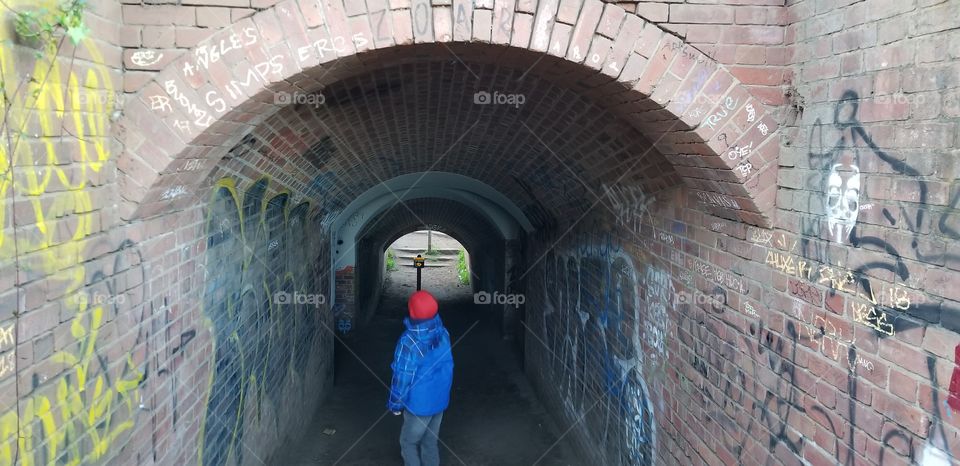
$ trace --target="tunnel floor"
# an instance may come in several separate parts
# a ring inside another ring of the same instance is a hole
[[[455,365],[454,381],[450,407],[445,413],[440,430],[441,465],[535,465],[570,466],[583,464],[552,422],[522,371],[517,353],[512,342],[501,339],[497,318],[488,307],[474,304],[468,286],[454,296],[440,300],[440,313],[451,335]],[[402,287],[396,280],[384,293],[377,314],[370,323],[338,341],[335,382],[330,395],[319,408],[301,440],[284,448],[284,455],[274,464],[291,465],[402,465],[398,441],[402,418],[386,411],[385,405],[391,373],[389,366],[395,343],[402,330],[401,320],[395,317],[400,307],[404,307],[410,288]],[[326,429],[335,429],[332,434],[324,434]]]

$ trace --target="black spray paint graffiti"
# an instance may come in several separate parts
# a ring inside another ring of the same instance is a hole
[[[259,422],[264,398],[269,398],[275,407],[283,406],[282,391],[292,371],[306,377],[311,352],[327,334],[319,331],[318,318],[329,320],[327,309],[289,300],[297,293],[306,294],[326,290],[320,279],[315,262],[322,262],[322,242],[311,241],[307,219],[309,206],[305,203],[289,208],[287,194],[281,193],[265,201],[268,183],[264,178],[247,188],[241,203],[232,179],[223,179],[216,184],[208,213],[205,265],[204,315],[208,318],[215,340],[215,361],[208,397],[199,459],[202,465],[224,465],[231,456],[240,464],[243,457],[244,403],[255,399]],[[278,429],[279,416],[274,419]]]
[[[859,463],[854,455],[857,418],[859,357],[854,343],[839,345],[846,348],[846,358],[849,362],[845,392],[847,400],[847,415],[840,416],[847,420],[845,433],[839,430],[840,426],[835,424],[831,412],[812,399],[808,399],[809,409],[799,402],[795,380],[797,344],[824,348],[830,345],[816,344],[830,335],[828,322],[813,319],[820,326],[812,326],[808,323],[798,324],[792,321],[786,322],[786,337],[793,349],[784,354],[784,339],[764,327],[763,321],[749,323],[751,337],[744,337],[747,347],[756,352],[767,364],[758,366],[755,361],[749,361],[753,366],[753,378],[744,378],[741,373],[737,379],[728,373],[728,380],[741,380],[743,391],[729,390],[729,381],[723,391],[728,396],[735,395],[734,401],[741,405],[744,393],[767,392],[762,403],[754,401],[754,409],[760,409],[759,420],[770,434],[768,444],[771,454],[781,443],[794,454],[801,455],[805,439],[799,436],[791,437],[788,427],[791,413],[807,413],[810,417],[822,419],[835,437],[833,448],[837,464],[847,466]],[[921,458],[917,458],[914,446],[919,439],[909,432],[898,428],[887,432],[881,442],[880,463],[890,454],[903,456],[922,465],[951,465],[951,455],[941,416],[937,377],[934,358],[928,356],[926,360],[932,392],[932,412],[928,419],[926,439]],[[779,375],[777,390],[764,389],[758,382],[767,368]],[[730,451],[740,454],[739,445],[726,445]],[[755,434],[752,420],[746,429],[746,434]],[[701,332],[700,339],[709,337]],[[749,340],[756,336],[755,344]]]
[[[839,134],[832,144],[825,143],[824,126],[818,119],[811,130],[809,159],[811,169],[824,174],[819,185],[809,187],[825,193],[824,204],[831,240],[842,243],[848,241],[855,248],[866,246],[882,250],[888,259],[867,262],[852,270],[855,280],[869,297],[875,295],[865,273],[876,270],[888,271],[903,283],[910,279],[910,273],[903,258],[905,253],[884,238],[860,233],[857,227],[863,189],[868,180],[861,170],[865,163],[884,166],[886,170],[902,175],[902,179],[916,184],[916,198],[919,205],[914,211],[905,207],[896,213],[884,208],[882,214],[891,227],[896,227],[901,217],[912,236],[910,254],[919,261],[934,264],[960,259],[958,255],[943,252],[931,253],[924,252],[927,243],[921,236],[928,218],[929,187],[917,169],[880,149],[858,119],[859,97],[855,91],[845,91],[834,110],[832,130]],[[960,332],[960,309],[949,308],[938,303],[923,303],[912,306],[906,312],[930,322],[938,323],[951,330]],[[809,240],[820,237],[821,224],[816,221],[802,223],[804,237],[801,241],[803,257],[829,264],[829,248]],[[954,187],[958,190],[952,196],[948,207],[941,210],[936,224],[943,235],[954,240],[960,240],[957,230],[952,227],[958,215],[957,204],[960,200],[960,187]],[[896,319],[895,331],[898,325],[913,326],[906,319]],[[881,306],[877,312],[893,312],[891,308]]]
[[[527,182],[519,177],[513,175],[514,180],[529,197],[533,203],[523,206],[523,212],[533,225],[540,231],[551,231],[556,227],[557,223],[556,218],[548,211]]]
[[[724,333],[724,324],[713,310],[704,310],[690,304],[680,304],[677,309],[681,316],[678,331],[680,342],[691,349],[689,364],[700,376],[695,385],[710,405],[705,409],[710,419],[731,432],[742,430],[745,436],[767,435],[765,447],[772,453],[781,445],[794,454],[800,455],[805,439],[790,428],[790,416],[807,412],[800,400],[796,380],[796,359],[799,334],[793,321],[786,324],[786,337],[780,336],[758,320],[749,324],[749,335],[742,335],[743,347],[750,351],[746,354],[737,355],[737,346],[720,338]],[[734,442],[724,445],[740,461],[745,450],[744,442]],[[751,412],[746,425],[738,424],[739,416],[730,412],[748,408]],[[681,384],[686,388],[688,379],[681,374]]]

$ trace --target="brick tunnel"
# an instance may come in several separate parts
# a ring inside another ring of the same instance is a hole
[[[51,1],[16,0],[3,5],[0,83],[4,92],[0,262],[0,466],[71,464],[173,465],[400,464],[399,427],[385,408],[390,357],[403,325],[383,309],[405,305],[384,286],[388,245],[423,228],[448,234],[469,250],[470,301],[440,301],[457,361],[450,412],[440,432],[445,464],[755,465],[960,464],[960,269],[960,1],[822,0],[613,1],[585,0],[337,0]],[[518,305],[477,301],[480,295],[522,297]],[[308,446],[313,457],[293,457]]]

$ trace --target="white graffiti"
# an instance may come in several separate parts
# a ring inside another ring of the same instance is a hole
[[[187,96],[181,92],[173,80],[169,80],[164,83],[165,91],[179,104],[186,110],[188,115],[196,118],[193,123],[201,127],[208,127],[212,122],[212,116],[205,110],[200,108],[194,103],[190,102]]]
[[[709,192],[701,192],[696,193],[697,197],[702,201],[706,203],[722,207],[737,209],[741,208],[738,203],[734,198],[721,194]]]
[[[309,58],[311,50],[316,51],[320,58],[327,58],[325,53],[330,53],[334,55],[343,55],[346,51],[346,39],[340,35],[329,40],[325,38],[320,39],[309,45],[298,47],[296,52],[299,62],[303,63]],[[356,33],[350,39],[357,50],[362,48],[370,42],[364,37],[362,33]]]
[[[748,227],[748,235],[751,241],[758,244],[765,245],[771,245],[771,241],[773,237],[773,232],[764,229],[753,227]]]
[[[157,95],[151,95],[150,98],[150,104],[151,110],[158,110],[162,112],[167,112],[172,111],[172,107],[170,105],[170,101],[169,97],[165,96]]]
[[[644,321],[645,326],[642,340],[654,351],[653,356],[658,359],[663,357],[665,350],[665,340],[667,316],[666,307],[676,292],[671,279],[669,272],[648,265],[644,282],[647,310]]]
[[[745,108],[747,112],[747,122],[753,122],[755,119],[756,113],[755,109],[752,104],[746,104]]]
[[[691,263],[688,263],[688,267],[692,266],[696,272],[708,279],[722,286],[742,294],[748,291],[741,277],[724,269],[701,261],[697,261],[690,259]]]
[[[746,176],[752,173],[752,168],[753,168],[751,163],[746,161],[742,161],[734,168],[739,172],[741,176]]]
[[[712,129],[716,129],[716,125],[729,115],[732,110],[736,108],[737,104],[739,103],[739,99],[735,100],[731,97],[726,97],[719,110],[710,114],[703,120],[702,124]]]
[[[4,355],[0,355],[0,378],[2,378],[13,371],[15,368],[15,352],[10,352]]]
[[[618,223],[628,228],[632,231],[639,232],[645,217],[652,224],[653,220],[649,210],[651,205],[655,202],[655,198],[646,194],[640,186],[608,185],[603,183],[602,188],[612,207]]]
[[[546,12],[556,12],[557,8],[557,1],[547,1],[545,2],[540,2],[540,14],[537,15],[533,33],[534,41],[533,48],[537,50],[544,50],[548,46],[548,42],[550,38],[550,29],[554,20],[553,15]]]
[[[0,351],[4,350],[4,346],[13,346],[15,342],[13,331],[15,327],[11,324],[6,328],[0,328]]]
[[[745,302],[744,307],[744,312],[749,315],[753,317],[759,318],[759,316],[757,312],[750,303],[751,302]]]
[[[178,171],[195,171],[204,168],[205,164],[205,160],[201,159],[190,159],[186,160],[184,164]]]
[[[753,142],[751,142],[747,145],[742,147],[740,146],[735,146],[729,150],[727,156],[729,160],[737,160],[741,158],[745,158],[750,155],[752,148]]]
[[[351,227],[355,227],[361,224],[365,217],[361,211],[358,211],[345,221],[345,226]]]
[[[242,80],[232,79],[225,87],[231,98],[238,99],[243,96],[243,90],[248,88],[253,83],[258,82],[265,85],[270,82],[268,78],[271,74],[279,76],[282,72],[283,68],[282,59],[282,55],[275,55],[267,61],[259,63],[250,67]]]
[[[191,128],[190,127],[190,122],[185,120],[174,120],[173,127],[184,133],[189,133]]]
[[[145,67],[153,65],[159,62],[162,58],[164,54],[151,50],[140,50],[133,53],[130,60],[136,65],[141,67]]]
[[[768,133],[769,129],[765,123],[761,122],[762,123],[758,123],[757,128],[760,133],[765,137]]]
[[[659,240],[663,242],[672,246],[675,244],[675,239],[673,235],[670,235],[663,232],[658,232],[658,236]]]
[[[187,190],[185,186],[178,185],[169,188],[163,192],[160,198],[162,200],[171,200],[180,196],[187,194]]]
[[[825,205],[828,226],[831,236],[835,242],[842,243],[848,238],[853,228],[856,224],[860,208],[860,172],[858,167],[854,165],[846,166],[842,164],[833,164],[828,177]]]
[[[194,61],[185,62],[182,71],[185,76],[193,76],[195,72],[199,69],[207,70],[211,64],[219,61],[227,54],[251,45],[257,42],[258,38],[256,29],[252,27],[247,27],[242,32],[242,36],[236,33],[232,33],[227,37],[213,44],[204,44],[198,45],[194,51]]]

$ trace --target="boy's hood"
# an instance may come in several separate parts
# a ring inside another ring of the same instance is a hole
[[[430,341],[434,339],[443,328],[439,313],[432,318],[414,323],[409,317],[404,319],[404,324],[408,332],[418,341]]]

